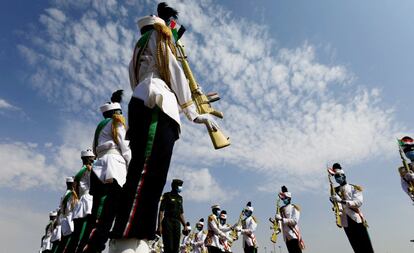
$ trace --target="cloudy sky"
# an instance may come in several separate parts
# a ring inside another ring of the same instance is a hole
[[[209,204],[218,203],[228,210],[230,222],[234,222],[247,201],[252,200],[259,221],[258,236],[261,252],[272,252],[268,219],[274,212],[275,195],[282,185],[287,185],[302,210],[300,225],[309,252],[352,252],[344,233],[336,228],[328,199],[326,165],[338,160],[348,173],[349,181],[363,186],[365,202],[363,210],[370,224],[370,233],[376,252],[411,252],[414,245],[408,241],[414,239],[413,224],[407,221],[412,215],[413,206],[401,190],[396,167],[400,164],[395,138],[405,134],[412,134],[412,68],[414,64],[413,1],[405,0],[396,5],[394,1],[339,1],[221,0],[181,1],[166,1],[180,11],[180,22],[188,28],[183,39],[193,71],[205,91],[218,91],[223,99],[213,105],[226,115],[219,123],[232,142],[230,147],[217,151],[213,149],[204,127],[184,121],[181,138],[176,144],[169,176],[184,178],[185,215],[191,223],[209,214]],[[0,239],[3,253],[33,252],[38,249],[49,211],[55,208],[64,190],[64,177],[75,174],[81,165],[79,152],[91,145],[95,126],[100,121],[99,106],[108,100],[113,90],[122,89],[126,90],[125,109],[131,93],[127,70],[133,46],[139,35],[135,22],[141,16],[155,13],[157,2],[148,0],[46,0],[30,1],[17,0],[0,2],[0,83],[0,162],[3,166],[0,178]],[[284,243],[279,242],[282,252],[286,252]],[[240,253],[240,241],[235,248]]]

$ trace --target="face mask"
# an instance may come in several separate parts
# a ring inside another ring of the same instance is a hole
[[[409,151],[405,153],[406,157],[410,160],[413,161],[414,159],[414,151]]]
[[[220,209],[215,209],[214,215],[215,214],[216,216],[220,216],[219,215],[221,211]]]
[[[178,186],[177,189],[178,194],[179,193],[182,192],[182,186]]]
[[[290,204],[290,199],[286,198],[282,200],[285,206],[286,205]]]
[[[345,176],[343,175],[339,175],[341,176],[337,176],[336,175],[335,180],[339,185],[343,185],[345,182]]]

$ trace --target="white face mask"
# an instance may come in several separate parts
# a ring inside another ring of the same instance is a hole
[[[182,192],[182,186],[178,186],[177,189],[178,194],[179,193]]]

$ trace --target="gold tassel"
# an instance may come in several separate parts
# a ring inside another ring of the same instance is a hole
[[[162,78],[166,82],[169,87],[170,83],[171,76],[169,70],[169,56],[167,48],[168,47],[170,48],[174,56],[176,56],[176,49],[172,41],[172,35],[171,31],[167,26],[158,23],[154,24],[154,29],[158,32],[157,41],[157,67]]]
[[[112,131],[113,139],[116,144],[119,144],[119,141],[117,137],[118,136],[117,129],[117,125],[120,124],[124,126],[126,129],[126,121],[124,117],[120,114],[113,114],[112,119]]]

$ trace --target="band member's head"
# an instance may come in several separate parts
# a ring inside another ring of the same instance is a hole
[[[226,210],[223,210],[220,212],[219,219],[221,225],[225,225],[226,223],[227,218],[227,214]]]
[[[204,218],[202,218],[196,223],[196,227],[198,231],[201,231],[203,229],[204,223]]]
[[[73,177],[67,177],[66,180],[66,185],[68,190],[72,190],[73,189],[74,179]]]
[[[183,181],[179,179],[173,179],[171,185],[171,187],[172,191],[178,193],[182,192],[182,189]]]
[[[216,204],[211,207],[212,211],[213,214],[218,217],[220,214],[221,209],[219,205],[217,204]]]
[[[49,217],[51,221],[56,219],[57,215],[57,211],[52,211],[49,213]]]
[[[254,208],[252,206],[251,202],[249,201],[246,205],[245,209],[243,211],[244,216],[249,217],[251,216],[254,210]]]
[[[403,177],[408,173],[407,169],[403,166],[402,166],[398,168],[398,170],[400,174],[401,177]]]
[[[182,232],[183,235],[186,236],[190,234],[192,228],[191,227],[190,222],[187,222],[186,225],[186,230],[183,229]]]
[[[411,161],[413,162],[414,160],[414,141],[411,137],[407,136],[405,136],[400,140],[400,144],[406,157]]]
[[[154,28],[154,24],[166,25],[165,21],[162,19],[154,15],[148,15],[150,16],[145,16],[141,18],[137,21],[138,26],[142,35],[148,31],[153,30]]]
[[[104,118],[113,118],[111,117],[115,114],[122,114],[121,104],[120,104],[122,100],[123,90],[118,90],[114,92],[111,97],[111,102],[108,102],[101,106],[100,109],[102,113]]]
[[[285,204],[283,205],[287,205],[291,203],[291,200],[292,196],[291,192],[289,192],[287,187],[286,186],[282,186],[281,189],[281,193],[280,191],[278,195],[279,197],[282,201]]]
[[[165,21],[166,24],[168,25],[171,20],[177,20],[178,18],[178,11],[171,7],[166,4],[168,3],[162,2],[158,4],[157,9],[158,16]]]
[[[88,149],[81,151],[81,157],[83,165],[89,165],[93,164],[95,157],[95,156],[92,150],[91,149]]]
[[[346,184],[346,176],[344,172],[344,171],[339,163],[334,163],[332,167],[333,174],[336,182],[341,186]]]

